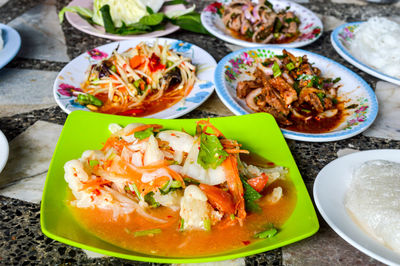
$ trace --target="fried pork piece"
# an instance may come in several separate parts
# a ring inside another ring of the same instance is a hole
[[[248,81],[240,81],[238,82],[236,91],[237,95],[238,98],[243,99],[253,90],[257,88],[262,87],[262,84],[259,82],[254,80],[250,80]]]
[[[299,103],[307,102],[310,103],[317,112],[320,113],[324,111],[324,107],[316,93],[325,93],[322,91],[311,87],[307,87],[302,89],[299,95]]]
[[[293,88],[293,87],[286,82],[282,77],[279,76],[277,77],[269,80],[269,82],[273,88],[277,90],[287,106],[291,104],[293,102],[297,100],[297,93]]]

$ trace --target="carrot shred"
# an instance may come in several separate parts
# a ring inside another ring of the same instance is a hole
[[[233,154],[240,153],[244,153],[249,154],[249,151],[248,150],[232,149],[225,149],[226,152]]]
[[[214,131],[214,135],[218,137],[224,137],[224,136],[221,131],[220,131],[213,125],[209,122],[209,118],[208,120],[200,120],[196,122],[198,126],[199,125],[204,125],[203,129],[203,133],[206,133],[207,128],[209,127]]]
[[[108,180],[105,180],[98,178],[97,179],[88,181],[89,182],[80,182],[83,184],[83,188],[81,189],[87,189],[87,188],[96,186],[100,186],[112,183],[112,182]]]
[[[172,177],[176,180],[181,182],[182,188],[185,188],[185,183],[181,175],[175,171],[169,168],[170,167],[165,167],[165,168]]]

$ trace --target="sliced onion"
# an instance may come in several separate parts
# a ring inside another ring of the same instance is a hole
[[[324,118],[329,118],[333,117],[338,113],[338,109],[329,109],[331,110],[327,110],[317,115],[317,118],[321,119]]]
[[[295,84],[294,83],[294,80],[292,78],[287,72],[283,72],[282,75],[282,76],[286,81],[288,83],[291,85]]]
[[[245,100],[248,107],[255,111],[257,111],[261,108],[255,104],[254,100],[257,96],[261,94],[262,90],[263,89],[259,88],[252,91],[247,95]]]
[[[273,73],[272,66],[267,67],[263,66],[265,65],[259,64],[257,67],[261,70],[268,76],[273,75]]]
[[[253,10],[252,13],[255,20],[260,20],[259,11],[260,5],[256,5]]]

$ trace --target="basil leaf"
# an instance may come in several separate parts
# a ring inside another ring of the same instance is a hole
[[[201,24],[200,14],[196,12],[192,12],[175,18],[171,20],[172,23],[178,26],[182,29],[187,30],[193,32],[205,34],[209,34],[207,30],[203,27],[202,22]]]
[[[170,1],[164,2],[164,6],[175,5],[179,4],[183,4],[185,5],[189,4],[187,1],[183,0],[174,0]]]
[[[244,190],[244,194],[243,196],[245,200],[245,204],[246,210],[250,211],[251,212],[261,212],[261,207],[256,203],[253,201],[257,200],[262,197],[260,193],[257,192],[254,188],[249,185],[245,179],[241,177],[241,179],[243,186]]]
[[[111,16],[110,13],[110,7],[109,5],[105,5],[101,7],[100,10],[102,17],[105,30],[108,33],[116,33],[116,29]]]
[[[243,196],[245,200],[248,200],[253,201],[257,200],[262,197],[260,193],[259,193],[252,187],[247,183],[247,181],[242,178],[241,179],[243,185],[244,191],[244,196]]]
[[[146,11],[150,14],[154,14],[154,11],[150,8],[152,7],[146,6]]]
[[[144,25],[150,26],[154,26],[159,24],[164,20],[165,16],[163,13],[155,13],[143,17],[139,20],[139,24],[140,23]]]
[[[153,127],[149,128],[145,129],[147,130],[139,131],[134,133],[134,137],[142,140],[143,139],[144,139],[152,135],[153,135]]]
[[[217,136],[212,135],[208,135],[203,133],[200,137],[200,148],[197,162],[205,169],[211,168],[214,169],[221,164],[228,157],[228,153],[224,150]]]
[[[60,23],[62,23],[64,19],[64,16],[65,12],[71,12],[76,13],[85,18],[91,19],[93,15],[93,11],[89,9],[78,6],[66,6],[68,7],[64,7],[58,14]]]

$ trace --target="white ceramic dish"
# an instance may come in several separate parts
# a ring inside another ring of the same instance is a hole
[[[351,23],[347,23],[340,26],[335,29],[331,34],[331,42],[335,50],[347,61],[361,70],[373,76],[381,79],[395,84],[400,85],[400,78],[398,78],[385,74],[362,62],[353,56],[350,51],[350,45],[354,38],[354,31],[362,22],[353,22]]]
[[[98,47],[78,56],[65,66],[58,75],[54,83],[53,92],[56,102],[65,112],[69,113],[75,110],[83,110],[90,111],[86,107],[78,104],[73,101],[77,98],[71,94],[69,89],[74,88],[79,88],[85,77],[85,73],[90,65],[107,57],[111,54],[114,49],[119,46],[118,51],[122,52],[130,48],[134,47],[139,43],[143,41],[151,45],[158,39],[152,38],[144,38],[139,40],[138,39],[111,43]],[[179,52],[185,56],[191,58],[193,64],[197,66],[198,70],[202,70],[196,75],[199,81],[195,83],[194,87],[187,97],[169,108],[146,117],[157,118],[175,118],[183,115],[191,111],[203,103],[212,93],[214,89],[214,85],[213,81],[216,62],[210,54],[204,50],[192,44],[173,39],[162,38],[158,38],[159,45],[169,44],[175,52]]]
[[[179,27],[170,23],[166,25],[165,29],[144,34],[134,35],[118,35],[112,34],[105,32],[104,27],[90,24],[84,19],[77,14],[69,12],[66,12],[66,17],[69,23],[74,27],[81,31],[94,36],[105,38],[113,40],[119,40],[138,39],[163,36],[170,34],[178,30]],[[93,0],[72,0],[68,6],[78,6],[90,9],[93,9]],[[173,5],[164,7],[161,11],[164,12],[174,10],[180,10],[185,8],[184,5]]]
[[[9,153],[9,147],[8,142],[6,138],[2,132],[1,130],[0,133],[0,173],[1,173],[5,166],[8,159]]]
[[[314,200],[319,211],[326,222],[331,226],[333,230],[349,243],[366,254],[388,265],[400,265],[400,254],[396,253],[368,235],[354,222],[347,212],[344,205],[344,200],[345,194],[350,184],[353,172],[356,168],[366,161],[379,159],[392,161],[400,163],[400,150],[369,150],[350,154],[339,158],[326,165],[319,173],[314,184]]]
[[[321,35],[323,31],[323,25],[318,16],[308,9],[294,2],[282,0],[270,0],[269,2],[272,4],[275,11],[279,11],[288,8],[289,11],[293,11],[299,18],[301,22],[299,27],[300,35],[294,42],[276,45],[283,47],[299,47],[307,45],[317,40]],[[246,47],[265,46],[265,44],[245,41],[234,37],[224,25],[220,17],[216,12],[212,5],[210,5],[204,9],[201,15],[201,20],[204,27],[213,35],[225,41],[241,46]],[[232,1],[230,0],[220,0],[219,2],[226,4]],[[258,0],[253,0],[253,2],[258,2]]]
[[[378,110],[378,103],[375,94],[370,86],[359,76],[350,70],[332,60],[317,54],[303,50],[288,48],[286,49],[296,56],[300,56],[307,55],[309,62],[314,63],[322,72],[323,76],[332,78],[341,77],[339,84],[344,85],[338,90],[338,95],[344,100],[348,100],[346,106],[357,104],[356,108],[347,110],[348,114],[345,119],[337,128],[330,132],[326,133],[304,133],[281,129],[286,138],[304,141],[317,142],[321,142],[334,141],[349,138],[358,134],[365,130],[372,124],[376,117]],[[217,94],[225,105],[236,115],[241,115],[255,112],[246,106],[245,101],[236,97],[236,86],[238,81],[249,78],[246,71],[253,63],[256,58],[266,59],[276,54],[278,55],[282,54],[283,47],[266,46],[257,48],[246,48],[232,53],[223,58],[218,64],[215,74],[215,82]]]
[[[0,50],[0,69],[2,68],[7,64],[15,57],[19,50],[21,46],[21,40],[20,36],[17,31],[10,27],[6,25],[2,24],[0,24],[0,28],[2,32],[2,37],[4,44],[3,49]]]

